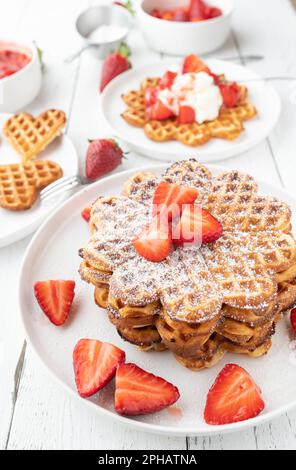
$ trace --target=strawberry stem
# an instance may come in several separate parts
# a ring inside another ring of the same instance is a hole
[[[117,49],[118,54],[119,54],[123,57],[127,58],[131,55],[131,51],[129,47],[126,43],[122,42],[119,46],[118,51]]]

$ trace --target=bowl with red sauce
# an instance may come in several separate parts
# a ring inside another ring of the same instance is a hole
[[[34,100],[40,91],[42,78],[41,67],[36,46],[30,43],[18,43],[10,41],[0,40],[0,112],[8,113],[18,111]]]
[[[135,4],[140,25],[145,38],[148,44],[153,50],[171,55],[188,55],[192,53],[201,54],[205,54],[217,49],[223,45],[229,35],[231,26],[231,19],[234,7],[233,0],[142,0]]]

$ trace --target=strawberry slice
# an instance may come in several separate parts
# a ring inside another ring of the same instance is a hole
[[[188,56],[184,60],[182,72],[183,74],[188,73],[194,73],[205,72],[210,74],[211,72],[209,68],[200,58],[193,54]]]
[[[167,70],[169,71],[166,71],[162,78],[160,80],[158,84],[160,89],[170,88],[172,86],[177,75],[177,74],[178,73]]]
[[[193,108],[189,106],[181,106],[179,110],[179,115],[178,119],[180,124],[189,124],[195,122],[195,112]]]
[[[64,324],[68,316],[74,297],[75,282],[71,280],[50,280],[46,281],[35,282],[34,289],[35,296],[41,308],[51,322],[57,326],[60,326]]]
[[[165,120],[170,118],[174,116],[173,115],[172,111],[165,106],[162,102],[162,101],[158,99],[155,103],[154,105],[147,109],[147,113],[150,120]]]
[[[117,366],[125,361],[125,352],[112,344],[90,339],[81,339],[76,345],[73,354],[73,361],[76,385],[80,396],[85,397],[89,397],[95,394],[109,383],[115,375]]]
[[[241,90],[239,86],[236,82],[231,82],[233,83],[225,84],[220,84],[219,87],[223,99],[223,103],[225,107],[230,108],[235,107],[238,103],[241,97]]]
[[[156,88],[152,87],[148,87],[145,92],[145,103],[147,107],[153,106],[156,102],[157,101],[158,91]]]
[[[190,21],[202,21],[206,19],[207,19],[205,2],[202,0],[191,0],[190,2],[189,11],[189,15]]]
[[[247,371],[235,364],[227,364],[220,373],[216,379],[208,394],[204,414],[204,418],[207,424],[216,425],[228,424],[249,419],[255,417],[264,409],[265,405],[261,397],[261,391]]]
[[[153,215],[162,214],[167,216],[167,220],[170,221],[176,216],[180,216],[184,205],[192,204],[196,200],[198,196],[198,192],[195,188],[183,186],[180,185],[163,182],[158,185],[155,191],[153,201]]]
[[[176,8],[173,13],[173,21],[183,22],[187,22],[190,21],[189,15],[189,11],[188,9],[183,7],[178,7],[180,8]]]
[[[295,308],[291,310],[290,317],[290,321],[295,334],[296,334],[296,308]]]
[[[87,222],[89,222],[90,218],[91,207],[88,207],[84,209],[81,213],[82,218]]]
[[[173,404],[179,399],[180,395],[177,387],[163,379],[143,370],[134,364],[130,363],[120,365],[117,370],[116,375],[115,404],[115,408],[118,413],[122,415],[129,415],[134,416],[147,414],[157,412]]]
[[[152,262],[160,262],[164,260],[170,253],[172,249],[171,229],[168,223],[162,222],[158,217],[154,217],[152,223],[145,228],[142,232],[132,243],[135,249],[139,255]]]
[[[214,18],[218,17],[222,15],[222,10],[220,8],[216,7],[207,7],[206,14],[208,19]]]
[[[221,223],[213,216],[209,212],[197,205],[187,205],[183,211],[180,219],[176,225],[173,228],[172,238],[174,243],[178,245],[183,245],[187,243],[201,244],[212,243],[222,236],[223,230]]]

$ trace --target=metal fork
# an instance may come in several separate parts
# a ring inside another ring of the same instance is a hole
[[[61,193],[71,190],[78,186],[90,184],[92,182],[84,178],[79,175],[74,175],[61,178],[49,185],[44,189],[40,193],[40,197],[42,201],[46,200]]]

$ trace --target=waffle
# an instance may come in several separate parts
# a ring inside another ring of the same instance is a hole
[[[56,109],[51,109],[42,113],[36,118],[29,114],[23,112],[13,116],[5,123],[3,130],[4,135],[21,158],[23,162],[26,162],[33,159],[39,154],[60,134],[66,123],[66,117],[64,112]]]
[[[215,138],[230,140],[236,139],[244,130],[243,122],[254,117],[257,113],[256,108],[246,99],[247,91],[245,87],[241,87],[241,91],[242,99],[238,106],[231,108],[222,108],[217,119],[200,124],[195,122],[190,124],[180,124],[176,117],[163,121],[149,120],[146,112],[145,97],[145,91],[147,87],[156,87],[159,80],[158,77],[144,80],[139,90],[132,90],[122,95],[123,100],[128,107],[122,114],[122,118],[130,125],[144,129],[145,135],[150,139],[157,142],[164,142],[172,140],[176,140],[188,146],[195,147],[207,143],[210,139]]]
[[[13,211],[19,211],[26,210],[32,207],[38,196],[40,190],[44,188],[62,176],[62,170],[56,162],[42,160],[44,161],[39,161],[16,164],[0,165],[0,207]]]
[[[251,176],[234,171],[225,172],[215,178],[206,167],[195,160],[173,163],[160,180],[198,188],[198,202],[222,220],[224,232],[222,237],[214,243],[201,246],[187,245],[176,249],[162,263],[151,263],[137,254],[131,242],[151,217],[152,195],[159,181],[152,173],[138,173],[128,180],[121,196],[100,198],[93,205],[90,224],[91,239],[79,253],[83,259],[80,268],[81,277],[95,286],[95,300],[98,305],[107,308],[109,318],[122,338],[146,351],[153,349],[160,350],[169,349],[180,363],[194,371],[214,365],[228,352],[258,357],[268,352],[276,325],[283,313],[296,302],[296,243],[291,233],[291,211],[286,204],[274,198],[259,195],[257,184]]]

